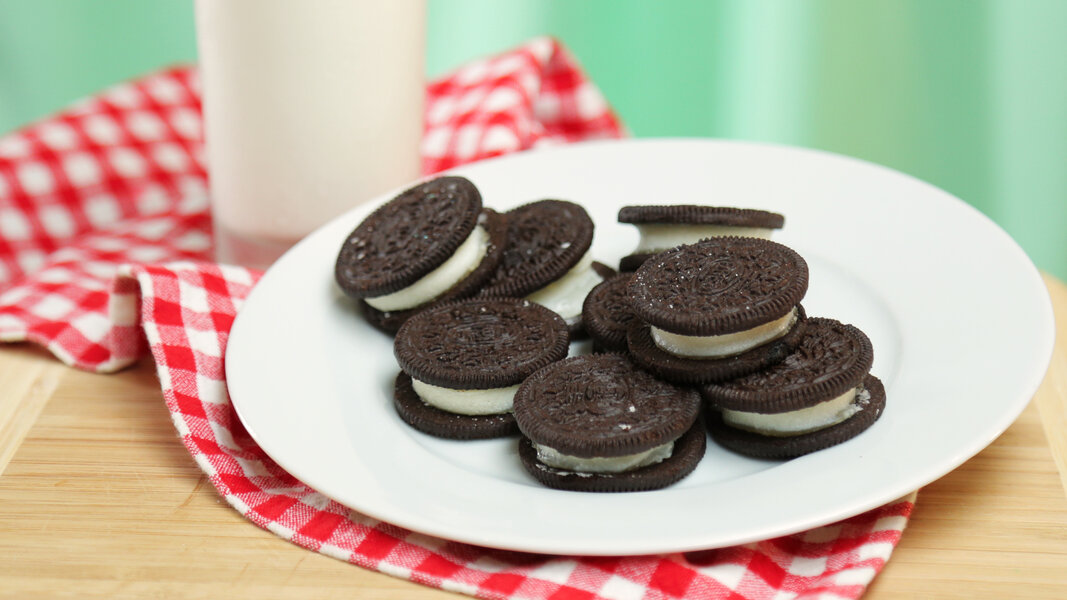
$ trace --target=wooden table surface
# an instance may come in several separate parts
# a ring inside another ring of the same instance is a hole
[[[355,567],[294,546],[251,524],[222,501],[180,443],[163,402],[151,361],[116,375],[94,375],[67,368],[34,346],[11,345],[0,348],[0,554],[0,598],[44,598],[105,596],[113,598],[318,598],[347,597],[404,599],[443,598],[455,595]],[[924,488],[902,541],[865,598],[1067,598],[1067,286],[1046,277],[1057,315],[1059,335],[1051,366],[1042,387],[1024,413],[995,443],[954,471]]]

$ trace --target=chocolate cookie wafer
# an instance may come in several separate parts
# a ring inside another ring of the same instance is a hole
[[[604,281],[592,290],[587,296],[583,304],[582,321],[585,330],[593,341],[593,353],[610,352],[627,353],[627,332],[635,318],[630,302],[629,285],[632,275],[628,273],[622,273]]]
[[[335,280],[347,295],[364,303],[364,313],[374,325],[388,331],[395,331],[407,316],[433,302],[473,295],[493,273],[502,256],[507,228],[499,214],[483,209],[481,197],[473,183],[462,177],[448,176],[425,182],[409,189],[373,212],[354,229],[342,245],[335,264]]]
[[[573,333],[580,328],[581,306],[587,293],[605,278],[593,266],[593,260],[589,252],[593,237],[594,225],[584,208],[575,203],[559,200],[542,200],[518,207],[505,214],[508,222],[507,242],[500,263],[492,277],[479,294],[485,297],[524,297],[556,312],[566,321]]]
[[[571,341],[583,340],[590,337],[584,322],[584,317],[580,315],[578,319],[568,324]],[[594,260],[591,264],[591,269],[600,277],[601,283],[617,275],[617,271],[604,263]],[[584,315],[584,298],[583,301],[583,307],[582,314]],[[596,348],[595,340],[592,347]],[[588,292],[585,297],[588,298]]]
[[[722,381],[764,368],[784,359],[803,338],[805,314],[799,303],[807,291],[808,271],[806,262],[795,251],[778,243],[756,238],[718,237],[679,247],[657,255],[642,265],[634,274],[629,287],[632,308],[640,321],[628,331],[628,348],[637,364],[670,381],[689,384]]]
[[[870,427],[881,415],[885,405],[885,392],[882,383],[869,372],[873,362],[873,349],[869,338],[859,329],[832,319],[810,318],[806,335],[797,348],[781,362],[767,369],[725,382],[706,385],[700,391],[713,410],[707,421],[712,437],[723,446],[746,455],[769,458],[788,458],[802,455],[844,442]]]
[[[524,438],[520,440],[519,454],[525,469],[542,484],[558,489],[607,492],[648,490],[664,487],[681,479],[692,471],[704,454],[706,436],[698,421],[700,400],[695,390],[673,386],[638,369],[621,354],[606,354],[568,358],[540,370],[523,383],[515,397],[514,414]]]
[[[774,230],[784,227],[785,218],[781,214],[762,210],[694,205],[670,205],[650,206],[626,206],[621,208],[618,214],[618,222],[636,225],[640,236],[639,243],[631,254],[622,258],[620,262],[620,272],[630,272],[635,270],[648,258],[658,253],[680,245],[694,243],[702,239],[721,236],[733,236],[770,238]]]
[[[417,429],[436,436],[457,439],[494,437],[515,432],[514,420],[509,413],[519,384],[540,368],[564,358],[568,351],[568,335],[566,325],[558,315],[532,302],[514,298],[472,299],[442,304],[413,315],[399,330],[394,341],[394,353],[403,372],[397,379],[393,402],[401,418]]]

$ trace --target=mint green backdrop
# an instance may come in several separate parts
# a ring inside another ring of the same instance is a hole
[[[665,0],[659,1],[619,0],[429,0],[427,73],[437,75],[469,58],[504,49],[536,35],[553,34],[570,47],[636,136],[699,136],[759,140],[819,148],[867,159],[925,179],[966,200],[1010,231],[1039,266],[1067,279],[1067,146],[1067,1],[1061,0]],[[0,132],[8,131],[109,84],[172,63],[196,60],[191,0],[0,0]]]

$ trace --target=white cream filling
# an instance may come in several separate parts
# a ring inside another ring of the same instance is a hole
[[[667,352],[680,357],[707,358],[716,358],[736,355],[783,336],[790,331],[797,318],[797,309],[795,308],[784,316],[774,321],[746,330],[729,334],[706,336],[691,336],[672,333],[655,327],[651,327],[651,336],[657,346]]]
[[[722,410],[723,422],[733,427],[769,436],[785,436],[798,435],[823,429],[842,422],[864,409],[870,398],[870,393],[858,386],[835,398],[804,409],[774,414],[763,414],[730,410]]]
[[[641,224],[636,226],[640,235],[640,239],[636,248],[633,253],[656,253],[685,244],[691,244],[706,238],[721,236],[732,236],[753,237],[769,239],[774,231],[770,228],[746,227],[723,225],[695,224]]]
[[[448,412],[465,415],[485,415],[511,412],[514,396],[520,385],[506,387],[477,390],[463,390],[447,388],[432,385],[412,378],[412,386],[417,395],[427,404]]]
[[[616,457],[604,457],[582,458],[564,454],[550,447],[534,443],[538,460],[547,466],[569,471],[592,473],[619,473],[658,463],[670,457],[672,453],[674,442],[672,441],[643,452]]]
[[[548,285],[526,296],[526,299],[541,305],[557,313],[570,324],[580,317],[584,300],[587,294],[604,279],[591,267],[593,260],[591,254],[587,252],[577,264],[561,277]]]
[[[475,270],[488,251],[488,234],[482,225],[477,225],[468,237],[444,263],[409,286],[389,294],[371,298],[365,298],[365,302],[374,308],[383,312],[404,310],[415,307],[435,299]]]

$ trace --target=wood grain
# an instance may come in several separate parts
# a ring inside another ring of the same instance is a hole
[[[27,598],[97,597],[120,598],[309,598],[349,597],[415,600],[458,596],[355,567],[297,547],[250,524],[221,500],[180,443],[163,403],[152,365],[148,361],[118,375],[95,375],[67,369],[38,349],[11,345],[0,350],[0,458],[8,464],[0,479],[0,584],[0,597]],[[892,558],[869,590],[866,598],[1067,598],[1067,499],[1062,469],[1067,455],[1064,420],[1067,336],[1060,336],[1051,370],[1032,404],[995,443],[959,468],[923,489],[910,524]],[[1048,280],[1062,331],[1067,319],[1067,286]]]
[[[1045,275],[1044,279],[1052,300],[1056,317],[1056,336],[1057,340],[1047,375],[1035,398],[1040,412],[1046,436],[1058,469],[1065,493],[1067,493],[1067,286],[1052,276]]]
[[[221,500],[178,439],[162,399],[152,365],[147,362],[118,375],[96,375],[66,369],[51,398],[0,480],[0,567],[0,597],[233,598],[441,598],[458,596],[368,571],[295,546],[251,524]],[[38,356],[22,356],[22,349],[4,349],[0,360],[49,361]]]
[[[51,396],[66,370],[59,362],[46,356],[44,350],[32,347],[25,347],[23,352],[12,353],[0,362],[0,378],[3,394],[0,398],[0,476],[4,473],[6,466],[37,419],[41,411]]]

